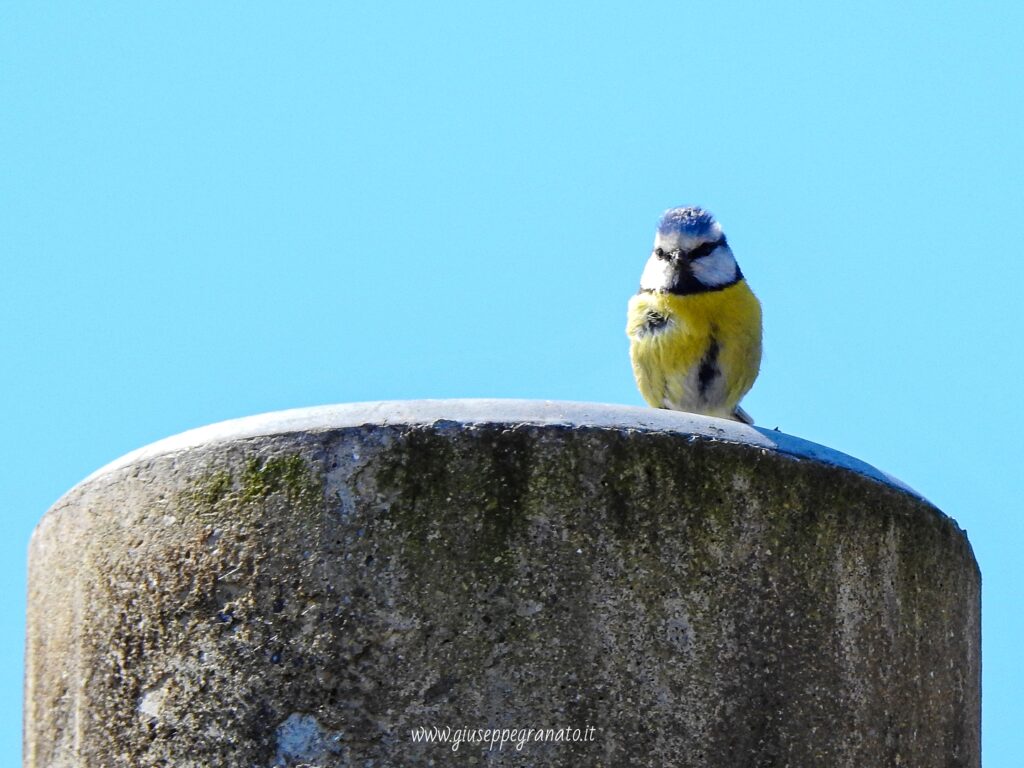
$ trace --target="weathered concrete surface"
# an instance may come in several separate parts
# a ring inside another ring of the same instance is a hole
[[[125,457],[73,489],[42,519],[31,544],[27,654],[25,766],[429,766],[489,764],[531,766],[979,766],[979,572],[964,532],[926,501],[864,464],[785,435],[703,417],[624,407],[513,401],[440,401],[356,405],[273,414],[187,433]],[[414,743],[412,728],[576,728],[584,741],[497,747]]]

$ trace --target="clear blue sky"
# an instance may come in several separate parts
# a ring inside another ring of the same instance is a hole
[[[0,755],[19,753],[26,545],[33,526],[59,496],[91,471],[141,444],[205,423],[288,407],[376,399],[435,397],[522,397],[641,404],[629,371],[623,318],[663,208],[700,203],[715,212],[765,310],[765,357],[761,377],[744,404],[759,422],[855,455],[907,481],[966,527],[984,574],[984,743],[987,766],[1016,765],[1024,722],[1020,561],[1022,557],[1022,317],[1024,13],[1019,2],[972,4],[928,1],[897,4],[631,3],[608,9],[594,3],[395,3],[271,5],[5,3],[0,9],[0,348],[4,454],[0,464],[2,627],[0,634]]]

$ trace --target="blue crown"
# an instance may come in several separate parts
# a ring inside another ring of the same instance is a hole
[[[715,222],[714,217],[707,211],[698,207],[682,207],[667,210],[659,220],[658,231],[662,234],[669,234],[678,233],[693,237],[700,237],[708,234]]]

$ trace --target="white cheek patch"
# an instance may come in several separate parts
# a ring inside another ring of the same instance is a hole
[[[692,261],[691,266],[694,277],[702,284],[709,287],[721,286],[735,281],[737,273],[737,265],[730,249],[726,246],[719,246],[712,253]]]
[[[655,291],[665,289],[671,284],[673,275],[671,263],[667,260],[661,259],[653,255],[648,259],[640,280],[640,290]]]

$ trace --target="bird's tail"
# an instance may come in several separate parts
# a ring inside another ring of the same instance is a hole
[[[748,425],[754,425],[754,420],[741,406],[736,406],[734,413],[734,419]]]

